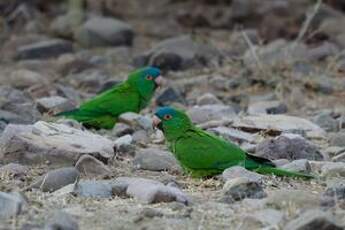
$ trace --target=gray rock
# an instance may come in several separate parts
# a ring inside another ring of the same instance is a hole
[[[18,164],[14,163],[10,163],[1,167],[0,168],[0,177],[4,177],[2,176],[7,175],[12,176],[16,178],[25,176],[26,172],[30,169],[26,166],[25,166]]]
[[[197,104],[201,106],[204,105],[221,104],[223,104],[221,100],[220,100],[214,95],[210,93],[207,93],[201,96],[197,99]]]
[[[234,109],[230,106],[222,105],[206,105],[202,106],[197,106],[193,107],[187,111],[188,114],[193,122],[199,124],[207,122],[211,120],[216,120],[229,119],[234,118],[236,114]]]
[[[84,17],[83,13],[79,11],[72,11],[74,12],[70,12],[67,14],[59,16],[53,20],[50,26],[50,31],[51,29],[52,33],[60,37],[68,39],[72,39],[73,38],[73,34],[76,27],[77,26],[81,24]]]
[[[255,155],[266,158],[271,160],[282,159],[294,160],[298,159],[319,160],[323,160],[323,155],[319,151],[317,147],[313,145],[302,137],[298,135],[282,135],[275,138],[265,140],[257,145]]]
[[[271,227],[273,228],[279,225],[279,224],[283,219],[283,213],[280,211],[273,209],[268,208],[268,209],[259,210],[252,213],[244,216],[243,221],[241,227],[241,229],[259,229],[267,227]]]
[[[165,106],[170,104],[176,102],[183,104],[187,103],[186,102],[182,94],[178,89],[170,87],[169,87],[165,89],[164,89],[161,94],[157,97],[156,101],[159,106]]]
[[[281,167],[282,166],[290,163],[290,161],[286,159],[279,159],[277,160],[272,160],[272,161],[277,167]]]
[[[113,135],[119,137],[129,134],[133,134],[134,131],[132,127],[124,123],[118,122],[117,122],[114,127],[112,131],[112,134],[115,134]]]
[[[113,182],[109,180],[102,180],[98,181],[90,180],[81,180],[76,184],[71,184],[64,187],[54,192],[53,195],[56,197],[64,196],[70,194],[81,197],[102,198],[108,198],[112,197],[113,194],[112,189],[113,188],[112,184]]]
[[[113,18],[103,17],[95,17],[90,19],[83,25],[80,28],[75,34],[75,39],[82,45],[86,47],[114,46],[131,46],[133,41],[134,35],[133,31],[130,25],[122,21]]]
[[[307,230],[311,229],[330,230],[339,230],[344,229],[338,225],[337,224],[334,219],[329,213],[318,210],[308,210],[300,215],[299,217],[289,222],[284,228],[284,230]]]
[[[127,135],[117,138],[114,143],[114,146],[118,149],[131,145],[131,144],[133,140],[132,136],[128,134]]]
[[[56,211],[52,216],[52,217],[48,219],[45,225],[44,229],[47,230],[78,230],[79,228],[78,222],[71,216],[68,214],[62,211]]]
[[[176,201],[187,205],[189,203],[189,199],[177,188],[168,186],[152,184],[147,184],[133,183],[128,186],[127,190],[127,194],[145,203],[152,204],[152,203],[171,202]]]
[[[337,122],[337,120],[332,117],[332,116],[329,111],[326,111],[322,112],[313,118],[313,122],[314,122],[326,131],[330,132],[334,132],[338,131],[339,127],[339,122]]]
[[[222,179],[225,181],[231,180],[240,177],[242,177],[254,182],[260,183],[264,177],[263,175],[253,172],[250,171],[242,167],[238,166],[234,166],[223,171],[222,175]]]
[[[249,105],[247,110],[248,114],[252,115],[261,114],[282,114],[287,112],[287,106],[281,102],[279,101],[258,101],[260,102],[256,102]]]
[[[329,134],[330,144],[333,146],[338,146],[345,147],[345,132],[340,132],[336,133],[333,133]]]
[[[212,62],[219,62],[221,58],[219,51],[209,45],[194,41],[190,36],[178,36],[180,37],[170,38],[161,42],[155,46],[150,50],[142,55],[135,58],[135,65],[140,66],[150,65],[157,66],[164,70],[177,70],[189,68],[195,66],[201,66],[208,65]]]
[[[247,116],[240,118],[234,120],[232,126],[236,128],[240,128],[250,130],[250,129],[258,131],[259,130],[268,130],[281,131],[279,132],[286,131],[311,131],[319,133],[324,134],[324,130],[323,130],[317,125],[305,119],[299,117],[284,115],[259,115],[255,116]]]
[[[345,163],[343,162],[327,162],[321,166],[321,176],[326,178],[337,177],[345,177]]]
[[[29,95],[19,90],[13,88],[9,86],[0,86],[0,119],[8,123],[26,124],[30,124],[40,119],[40,114],[33,102],[30,98],[32,98]]]
[[[151,203],[170,202],[176,201],[187,205],[190,202],[188,197],[181,191],[178,188],[170,186],[165,186],[160,182],[148,179],[140,178],[136,178],[120,177],[115,180],[113,187],[117,184],[117,189],[113,192],[117,192],[119,195],[123,196],[124,188],[127,196],[133,197],[141,202],[151,204]]]
[[[80,157],[75,166],[81,174],[82,175],[87,177],[88,178],[98,178],[98,177],[102,178],[111,175],[111,171],[105,164],[94,157],[90,155],[84,155]]]
[[[298,208],[312,208],[319,207],[320,203],[320,199],[319,195],[314,194],[309,191],[299,190],[293,190],[283,189],[281,190],[277,190],[271,193],[270,194],[265,200],[266,206],[280,208],[278,209],[283,209],[289,206],[294,205]]]
[[[34,188],[38,188],[42,190],[44,192],[53,192],[67,185],[75,183],[78,180],[79,176],[79,172],[74,167],[70,167],[68,168],[62,168],[50,171],[45,175],[43,176],[37,181],[32,185],[30,187]]]
[[[151,130],[152,128],[152,123],[151,119],[145,116],[143,116],[139,114],[131,112],[127,112],[122,114],[118,117],[119,121],[129,125],[134,128],[140,129]]]
[[[309,161],[305,159],[301,159],[299,160],[295,160],[287,164],[282,165],[280,168],[287,169],[285,170],[296,172],[308,173],[311,172],[311,167]]]
[[[26,59],[41,59],[52,58],[60,56],[62,54],[69,53],[73,52],[73,47],[71,42],[64,40],[52,39],[54,40],[50,40],[38,42],[28,45],[20,46],[17,50],[16,58],[21,60]]]
[[[219,126],[221,127],[212,128],[208,130],[218,135],[219,135],[228,140],[231,141],[242,143],[244,142],[253,143],[255,140],[254,136],[252,134],[236,129],[230,128],[223,126]]]
[[[55,165],[71,165],[77,161],[81,155],[88,154],[107,160],[114,155],[113,142],[99,135],[94,134],[88,131],[84,131],[61,124],[49,123],[40,121],[32,125],[25,126],[15,125],[8,125],[4,131],[0,139],[0,148],[1,146],[0,159],[3,162],[20,162],[26,164],[39,164],[49,162]]]
[[[7,84],[19,89],[25,89],[37,84],[47,84],[48,80],[43,76],[37,72],[25,69],[19,69],[12,72],[11,71],[10,77],[6,76],[6,79],[2,80],[1,80],[3,84]]]
[[[327,187],[325,191],[323,192],[321,202],[322,206],[332,207],[333,206],[340,202],[345,200],[345,183],[343,180],[336,178],[338,179],[328,180],[327,183]]]
[[[153,171],[164,171],[166,170],[171,171],[179,169],[177,162],[174,157],[170,152],[164,151],[158,149],[152,148],[147,148],[149,149],[144,149],[138,152],[135,157],[133,161],[133,164],[136,169],[141,169]]]
[[[15,194],[11,193],[13,194],[2,192],[0,192],[0,219],[6,219],[20,214],[25,204],[23,200]]]
[[[50,97],[46,97],[40,98],[36,100],[37,105],[37,109],[42,113],[44,113],[50,111],[55,113],[56,112],[67,111],[71,110],[75,108],[75,104],[70,100],[69,99],[58,96],[54,96]]]
[[[147,132],[144,130],[139,130],[135,132],[132,137],[133,137],[133,142],[139,144],[145,145],[149,143],[150,141],[150,139]]]
[[[243,177],[239,177],[237,178],[231,179],[227,181],[224,185],[223,190],[223,196],[221,200],[222,202],[231,203],[233,202],[242,200],[246,198],[259,199],[263,198],[267,196],[265,192],[261,186],[258,182],[252,181],[247,178]]]

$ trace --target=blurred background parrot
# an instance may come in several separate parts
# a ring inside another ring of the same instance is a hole
[[[123,82],[87,101],[80,105],[80,107],[76,109],[59,113],[55,116],[62,116],[74,119],[82,123],[87,127],[110,129],[114,126],[119,115],[126,112],[137,112],[137,113],[148,105],[157,87],[161,85],[162,81],[160,70],[158,68],[150,67],[139,69],[129,74],[128,79],[124,82]]]

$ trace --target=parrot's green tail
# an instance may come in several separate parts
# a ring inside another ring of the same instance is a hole
[[[273,174],[278,176],[293,177],[307,179],[313,179],[317,178],[313,175],[296,172],[293,172],[285,170],[280,168],[270,167],[261,167],[255,170],[255,171],[262,174]]]
[[[79,113],[79,109],[73,109],[73,110],[61,112],[54,115],[55,116],[57,117],[58,116],[72,117],[77,114]]]

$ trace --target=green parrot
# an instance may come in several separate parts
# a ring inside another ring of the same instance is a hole
[[[159,129],[163,132],[171,151],[175,156],[184,170],[193,177],[202,177],[216,175],[222,173],[224,170],[233,166],[241,166],[247,169],[263,174],[274,174],[278,176],[309,178],[314,178],[313,176],[301,173],[288,171],[276,167],[270,160],[251,155],[242,150],[240,147],[217,136],[202,130],[193,125],[189,117],[183,112],[177,109],[169,107],[163,107],[158,109],[153,117],[153,126]]]
[[[161,85],[163,80],[159,69],[152,67],[146,67],[130,73],[127,80],[100,94],[81,104],[79,108],[69,111],[56,114],[55,116],[62,116],[76,120],[80,122],[87,127],[111,129],[115,124],[119,115],[126,112],[137,112],[137,113],[148,105],[157,87]]]

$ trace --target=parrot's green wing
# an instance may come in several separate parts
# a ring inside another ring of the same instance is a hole
[[[216,174],[221,172],[225,169],[235,165],[244,165],[246,157],[245,152],[235,145],[220,138],[212,134],[210,134],[198,129],[191,129],[185,133],[182,137],[178,138],[171,146],[172,150],[176,157],[181,163],[183,167],[195,174],[202,174],[203,171],[206,174]]]
[[[137,91],[131,87],[128,83],[124,82],[105,92],[101,94],[82,104],[79,108],[74,110],[61,113],[56,115],[72,118],[83,123],[84,125],[99,128],[104,128],[108,129],[113,127],[116,122],[116,117],[123,113],[130,111],[135,112],[139,112],[140,107],[139,100],[139,95]]]

